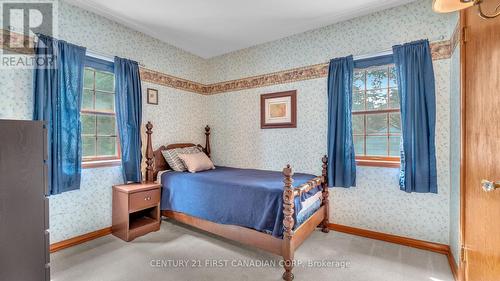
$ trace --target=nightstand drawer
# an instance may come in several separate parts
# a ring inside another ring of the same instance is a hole
[[[158,189],[154,189],[150,190],[147,190],[130,194],[129,199],[129,212],[133,212],[150,207],[155,206],[159,203],[160,199],[160,190]]]

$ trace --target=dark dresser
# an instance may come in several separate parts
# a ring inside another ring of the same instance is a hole
[[[46,130],[42,121],[0,120],[0,281],[31,281],[50,280],[49,254],[48,211],[47,169],[45,162],[47,158],[46,145]]]

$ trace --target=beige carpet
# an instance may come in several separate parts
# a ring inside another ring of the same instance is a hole
[[[110,235],[55,253],[51,255],[51,275],[53,281],[106,281],[197,280],[281,280],[282,268],[279,264],[280,257],[211,235],[180,224],[164,220],[160,231],[146,235],[128,243]],[[295,280],[333,280],[346,281],[350,280],[389,281],[452,281],[453,279],[446,256],[439,254],[375,240],[350,235],[331,231],[328,235],[317,230],[296,252],[297,265],[294,269]]]

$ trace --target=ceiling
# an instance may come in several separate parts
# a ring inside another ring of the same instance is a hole
[[[94,0],[67,0],[65,1],[98,14],[204,58],[208,58],[267,42],[377,11],[411,2],[414,0],[299,0],[150,0],[108,0],[104,1]]]

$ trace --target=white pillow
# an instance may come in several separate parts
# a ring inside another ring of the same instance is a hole
[[[195,173],[201,171],[209,170],[211,169],[215,169],[215,167],[213,163],[210,159],[205,153],[201,152],[200,153],[186,154],[178,154],[178,156],[182,161],[187,168],[188,172]]]

